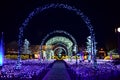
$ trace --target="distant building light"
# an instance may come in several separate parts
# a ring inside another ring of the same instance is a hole
[[[116,29],[118,30],[116,31],[120,32],[120,27]]]

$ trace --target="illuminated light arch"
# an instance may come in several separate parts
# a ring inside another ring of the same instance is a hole
[[[60,47],[57,47],[53,50],[54,52],[58,49],[60,48],[64,50],[66,55],[67,54],[68,54],[67,50],[65,48],[58,46]]]
[[[61,36],[55,36],[51,38],[46,42],[46,46],[52,46],[53,45],[55,47],[61,47],[59,46],[64,47],[66,47],[67,51],[65,52],[68,53],[68,56],[72,55],[73,50],[72,50],[74,47],[73,42],[68,38]],[[42,46],[41,45],[41,47],[42,47]],[[42,54],[41,55],[42,57]]]
[[[42,46],[44,45],[45,42],[51,35],[56,34],[56,33],[63,34],[69,37],[69,38],[71,38],[72,41],[70,41],[68,38],[62,37],[62,40],[63,38],[67,40],[70,42],[70,44],[72,47],[71,47],[69,50],[73,50],[73,52],[75,52],[75,53],[78,52],[78,46],[77,46],[77,43],[74,37],[71,34],[68,33],[69,32],[63,31],[63,30],[56,30],[47,34],[43,39],[40,45],[40,56],[42,57]],[[69,55],[69,56],[72,56],[72,55]],[[55,38],[53,38],[51,40]],[[50,41],[47,41],[50,42]],[[72,42],[73,41],[73,43]],[[73,48],[71,49],[71,48]],[[70,53],[70,54],[72,54]],[[68,44],[67,44],[68,45]],[[70,52],[70,51],[69,51]]]
[[[54,56],[56,51],[56,50],[61,49],[63,53],[63,50],[65,52],[64,55],[65,53],[64,57],[68,54],[67,50],[63,47],[59,47],[61,46],[57,47],[56,47],[53,52],[54,52]],[[61,58],[57,57],[57,58],[62,59],[62,55]],[[56,55],[59,56],[58,52]],[[61,53],[60,53],[61,55],[63,54]]]
[[[56,49],[58,47],[63,47],[66,51],[67,55],[66,53],[67,56],[69,52],[65,44],[63,43],[56,43],[53,48],[53,52],[55,48]]]
[[[93,26],[92,26],[90,21],[87,16],[86,17],[80,9],[76,9],[75,7],[72,7],[66,4],[62,4],[56,3],[58,4],[48,4],[44,6],[40,7],[37,8],[32,11],[25,20],[22,24],[20,28],[19,27],[19,32],[18,39],[19,37],[18,43],[19,47],[18,45],[19,50],[18,55],[18,63],[20,63],[20,55],[22,51],[23,40],[22,42],[23,38],[22,40],[23,36],[24,28],[26,28],[26,27],[32,18],[39,13],[40,13],[45,10],[51,8],[60,8],[67,9],[67,10],[75,12],[77,15],[81,16],[82,20],[84,21],[90,32],[90,36],[92,37],[92,47],[93,61],[95,62],[96,61],[95,50],[94,52],[95,47],[95,43],[94,45],[95,39],[95,35],[93,30]]]
[[[65,37],[61,36],[56,36],[51,38],[46,42],[46,46],[49,45],[55,44],[58,43],[64,43],[68,49],[73,46],[73,42],[69,39]]]

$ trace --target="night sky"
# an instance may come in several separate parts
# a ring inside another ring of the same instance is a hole
[[[97,44],[98,48],[103,47],[107,49],[111,49],[116,47],[117,45],[117,35],[115,32],[115,28],[119,27],[120,25],[120,11],[119,2],[118,2],[114,0],[113,1],[109,0],[108,1],[104,0],[11,0],[1,0],[0,3],[0,32],[4,31],[5,44],[9,43],[12,41],[17,41],[18,39],[18,30],[21,25],[27,17],[29,14],[31,12],[36,8],[44,5],[50,3],[61,3],[76,7],[76,8],[81,10],[91,21],[92,26],[93,25],[95,33],[96,39]],[[54,30],[64,30],[74,36],[77,41],[79,46],[84,45],[86,41],[86,37],[89,36],[89,32],[88,28],[80,16],[76,15],[76,13],[65,9],[60,9],[58,8],[54,9],[50,8],[34,16],[33,18],[29,23],[25,30],[24,37],[28,39],[29,40],[31,44],[39,44],[46,34]]]

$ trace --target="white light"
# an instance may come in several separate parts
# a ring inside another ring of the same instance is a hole
[[[120,32],[120,27],[116,29],[118,30],[116,31]]]

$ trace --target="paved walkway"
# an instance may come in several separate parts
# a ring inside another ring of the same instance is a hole
[[[62,61],[56,61],[53,65],[52,67],[48,72],[43,79],[44,80],[71,80],[69,75],[67,71],[67,69],[64,62]]]

